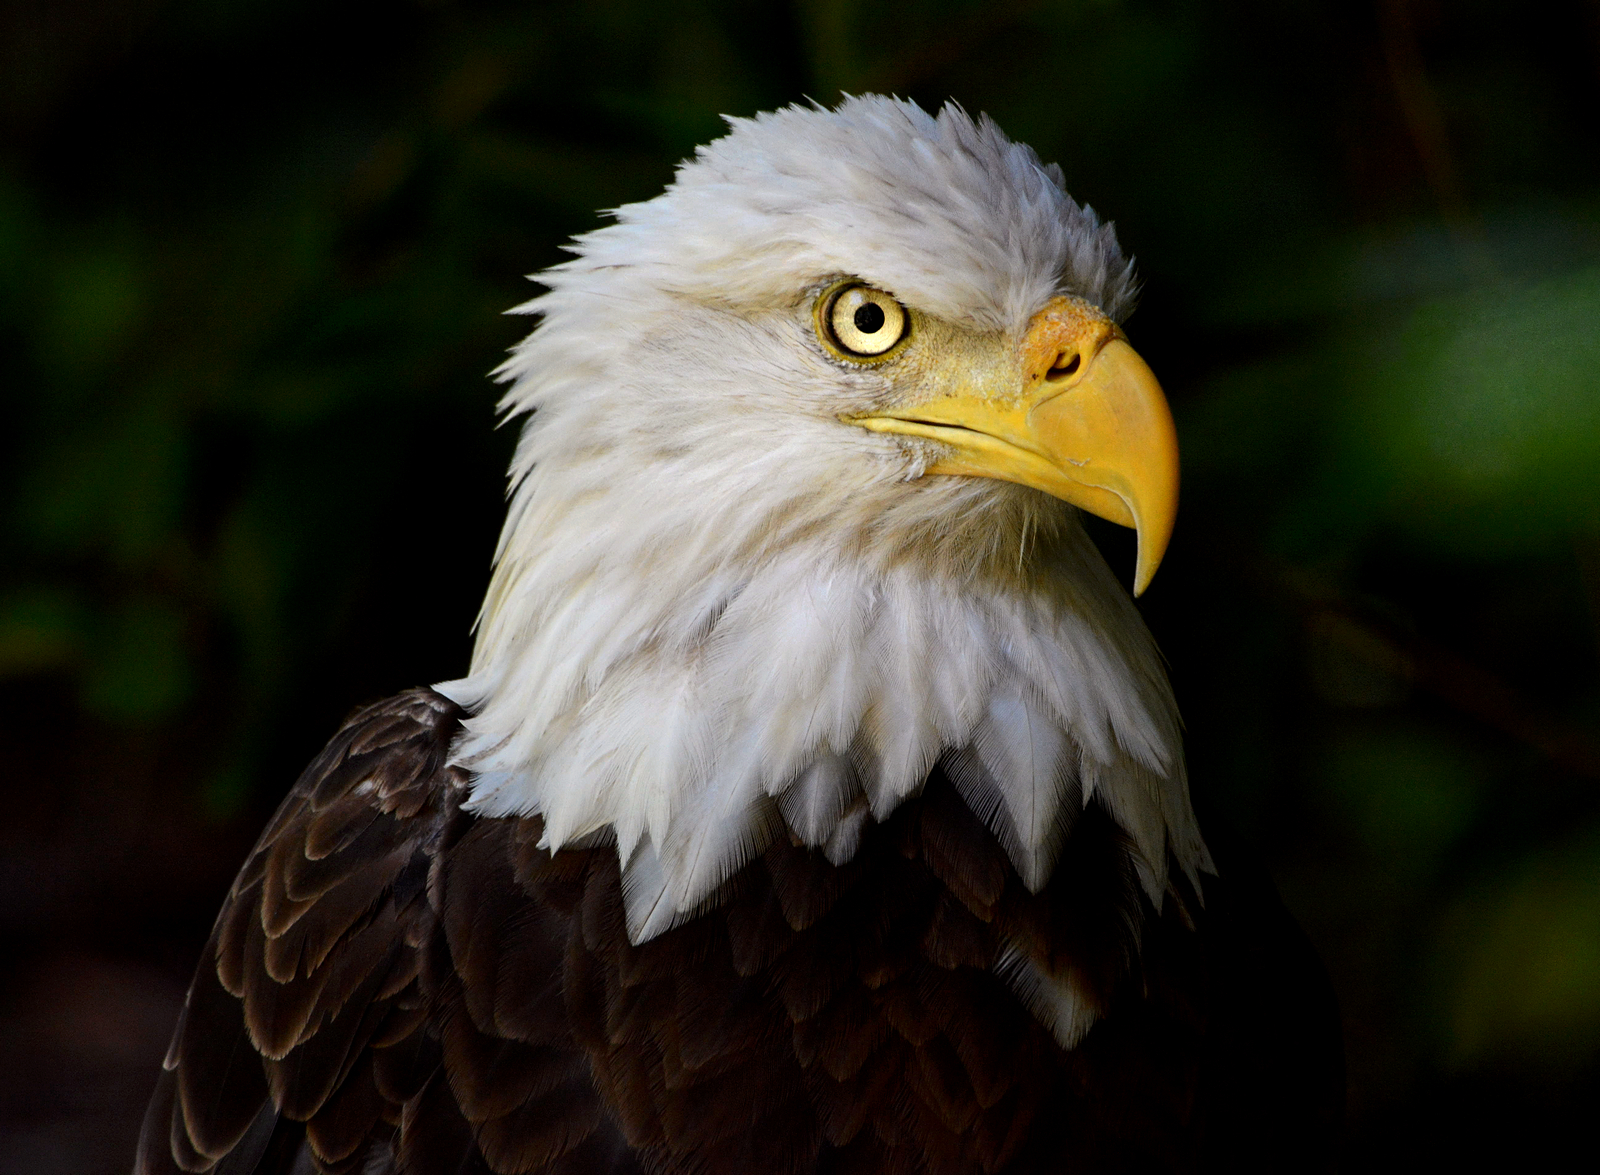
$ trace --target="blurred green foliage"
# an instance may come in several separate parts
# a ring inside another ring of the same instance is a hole
[[[1600,1089],[1600,11],[1590,0],[1214,0],[949,0],[540,4],[479,0],[312,4],[304,0],[67,0],[9,10],[0,25],[0,380],[5,388],[0,556],[0,677],[9,696],[60,698],[59,736],[165,748],[164,768],[140,779],[162,806],[213,821],[256,822],[347,707],[359,700],[461,671],[496,529],[509,435],[494,432],[490,369],[528,323],[499,316],[599,209],[650,196],[727,114],[873,88],[982,109],[1065,168],[1071,190],[1115,218],[1146,279],[1132,334],[1172,392],[1186,454],[1185,516],[1145,611],[1168,653],[1188,721],[1196,796],[1213,837],[1238,837],[1264,858],[1330,967],[1346,1015],[1351,1065],[1353,1167],[1404,1165],[1453,1132],[1466,1156],[1509,1115],[1558,1115]],[[1105,534],[1113,561],[1131,562],[1124,536]]]

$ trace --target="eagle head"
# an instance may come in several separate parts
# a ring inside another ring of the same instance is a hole
[[[1155,647],[1132,604],[1080,527],[1080,508],[1139,529],[1135,591],[1149,583],[1170,534],[1177,498],[1176,439],[1162,391],[1119,327],[1134,301],[1134,274],[1111,229],[1066,194],[1060,169],[953,105],[932,116],[908,102],[871,96],[731,121],[730,132],[682,164],[668,190],[574,241],[574,258],[539,276],[547,291],[517,309],[541,320],[501,369],[507,414],[526,418],[511,472],[512,496],[468,678],[439,687],[473,712],[454,758],[473,772],[472,807],[484,815],[541,814],[546,848],[615,838],[632,936],[641,942],[715,900],[720,884],[773,837],[786,834],[842,863],[853,854],[865,822],[884,818],[941,764],[1001,840],[1028,886],[1043,886],[1075,816],[1095,801],[1130,835],[1144,887],[1159,904],[1171,859],[1190,875],[1210,864],[1190,809],[1175,705]]]

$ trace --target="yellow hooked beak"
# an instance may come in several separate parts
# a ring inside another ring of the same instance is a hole
[[[1019,347],[1020,371],[1012,367],[1003,378],[921,402],[853,418],[852,422],[874,431],[919,436],[948,445],[949,452],[928,466],[927,473],[996,478],[1036,488],[1104,518],[1136,529],[1139,542],[1133,594],[1144,592],[1164,555],[1175,522],[1179,477],[1176,433],[1168,404],[1154,375],[1108,316],[1085,301],[1056,297],[1032,319]]]

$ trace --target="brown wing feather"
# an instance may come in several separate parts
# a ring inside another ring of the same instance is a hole
[[[460,712],[443,697],[423,689],[401,695],[355,714],[304,773],[269,825],[229,894],[201,960],[140,1140],[136,1171],[289,1169],[301,1147],[273,1125],[279,1117],[300,1124],[319,1170],[354,1169],[427,1082],[413,1074],[427,1018],[417,981],[437,920],[418,880],[445,835],[463,779],[443,766]]]

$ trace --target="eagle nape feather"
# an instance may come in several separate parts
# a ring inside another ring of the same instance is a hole
[[[240,1173],[945,1175],[1332,1169],[1343,1090],[1338,1016],[1321,964],[1247,853],[1208,846],[1191,807],[1176,704],[1149,631],[1082,529],[1083,509],[1137,528],[1141,592],[1164,552],[1177,504],[1176,436],[1158,383],[1122,334],[1135,279],[1110,227],[1067,195],[1061,174],[986,120],[871,96],[744,119],[682,166],[668,191],[582,238],[525,309],[541,322],[501,369],[507,413],[526,417],[508,514],[468,676],[356,711],[294,785],[239,873],[206,945],[145,1120],[135,1171]]]

